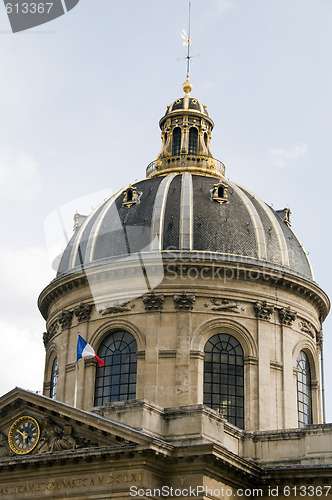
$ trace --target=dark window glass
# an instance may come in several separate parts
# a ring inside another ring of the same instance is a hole
[[[58,361],[57,357],[56,357],[53,362],[51,373],[51,379],[50,394],[50,398],[55,399],[56,399],[57,386],[58,376]]]
[[[229,422],[241,428],[244,428],[244,382],[243,350],[239,342],[232,336],[228,334],[217,334],[210,338],[205,346],[204,369],[204,404],[212,408],[221,412]]]
[[[311,377],[309,361],[307,356],[305,352],[301,351],[298,357],[297,362],[297,390],[298,412],[298,423],[299,427],[304,427],[305,425],[312,424],[312,418],[311,395]]]
[[[172,155],[179,155],[181,151],[181,131],[180,127],[176,127],[173,131],[173,136],[172,151]]]
[[[208,144],[208,137],[206,131],[204,134],[204,140],[207,147]]]
[[[133,200],[133,191],[130,189],[128,189],[127,194],[127,202],[129,202]]]
[[[189,154],[193,154],[197,155],[198,143],[198,131],[195,127],[191,127],[189,131]]]
[[[137,344],[135,339],[130,333],[123,331],[118,331],[109,335],[102,343],[98,351],[98,356],[104,361],[105,366],[101,367],[97,367],[95,387],[95,406],[101,406],[109,402],[120,401],[135,399],[136,395],[137,356]]]
[[[224,198],[224,188],[223,186],[219,186],[218,189],[218,197],[220,198]]]

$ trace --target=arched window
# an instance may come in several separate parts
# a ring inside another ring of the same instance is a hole
[[[181,151],[181,131],[180,127],[176,127],[173,131],[173,136],[172,151],[172,156],[179,155]]]
[[[208,136],[206,132],[204,134],[204,141],[207,148],[208,145]]]
[[[50,398],[55,399],[56,399],[57,388],[58,374],[58,358],[56,357],[53,362],[52,366],[51,375],[50,395]]]
[[[220,198],[224,198],[224,187],[220,185],[218,188],[218,197]]]
[[[133,191],[132,189],[128,189],[127,192],[127,202],[131,202],[133,199]]]
[[[189,148],[188,153],[197,155],[198,143],[198,132],[197,128],[193,127],[191,127],[189,131]]]
[[[102,343],[98,351],[98,355],[106,364],[102,367],[97,367],[95,387],[95,406],[101,406],[108,402],[121,401],[135,399],[136,395],[137,356],[137,344],[135,339],[130,333],[123,331],[116,331],[108,336]]]
[[[312,424],[312,409],[311,386],[311,377],[309,361],[307,356],[305,352],[301,351],[297,359],[297,391],[298,413],[298,423],[299,427],[304,427],[305,425]]]
[[[238,340],[228,334],[223,333],[215,335],[209,339],[205,346],[204,369],[204,404],[216,410],[219,410],[228,421],[240,428],[244,428],[244,359],[243,350]]]

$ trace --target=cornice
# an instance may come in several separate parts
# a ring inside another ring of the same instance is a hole
[[[162,251],[164,267],[164,279],[159,289],[163,286],[168,275],[169,265],[173,266],[171,272],[173,276],[178,271],[185,272],[186,266],[205,270],[204,275],[207,289],[211,289],[211,281],[208,277],[214,277],[215,286],[219,286],[225,273],[226,278],[232,275],[234,279],[246,282],[251,281],[249,272],[256,272],[255,283],[269,286],[285,290],[310,302],[316,309],[323,322],[330,309],[330,301],[327,295],[316,283],[298,275],[282,270],[271,268],[266,264],[262,265],[259,261],[252,264],[235,262],[227,262],[223,260],[219,260],[221,256],[204,252],[183,253]],[[88,284],[88,280],[84,271],[78,271],[53,280],[41,293],[38,300],[38,306],[45,320],[47,320],[49,308],[55,300],[65,294]],[[121,270],[124,275],[128,272],[133,273],[133,267],[137,266],[134,262],[129,265],[127,261],[121,269],[121,261],[115,269],[114,264],[109,267],[107,263],[93,267],[89,267],[89,280],[92,276],[96,279],[110,279]],[[195,281],[189,280],[191,289],[195,286]],[[154,258],[153,252],[151,252],[151,266],[153,266]],[[197,288],[202,289],[202,284],[197,282]],[[216,275],[216,265],[221,272]],[[145,258],[145,263],[149,262],[149,258]],[[175,280],[173,288],[177,288]],[[232,279],[227,279],[228,284]],[[166,287],[169,288],[169,282]]]

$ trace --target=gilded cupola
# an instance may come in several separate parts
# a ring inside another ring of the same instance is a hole
[[[157,159],[147,167],[147,177],[153,177],[167,174],[171,172],[177,172],[179,173],[188,172],[221,178],[225,176],[225,167],[222,162],[214,158],[210,148],[211,133],[214,126],[214,122],[209,116],[206,106],[202,104],[199,100],[191,96],[192,86],[187,75],[187,79],[183,86],[184,96],[175,100],[172,104],[168,106],[165,114],[161,119],[159,123],[161,129],[162,147]]]

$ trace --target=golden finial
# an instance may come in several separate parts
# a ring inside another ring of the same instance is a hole
[[[191,82],[189,80],[189,73],[187,73],[187,79],[184,83],[182,89],[183,87],[183,91],[187,94],[189,94],[192,90],[193,87],[192,86]]]

